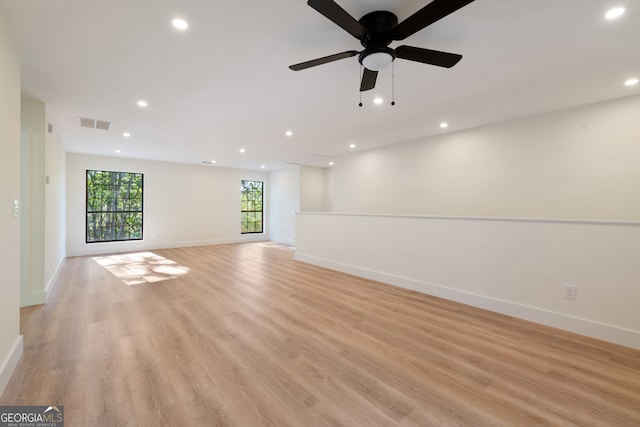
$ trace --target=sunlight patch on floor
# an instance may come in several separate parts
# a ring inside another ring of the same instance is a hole
[[[136,285],[146,283],[153,283],[177,278],[185,275],[189,273],[190,269],[171,260],[158,255],[152,252],[140,252],[136,253],[121,254],[93,257],[93,260],[120,279],[127,285]]]
[[[295,250],[295,247],[289,244],[283,243],[279,243],[270,241],[267,241],[263,242],[257,242],[257,245],[269,248],[276,248],[288,250]]]

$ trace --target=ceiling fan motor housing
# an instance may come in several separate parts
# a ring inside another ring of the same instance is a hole
[[[367,49],[374,48],[387,47],[393,40],[392,30],[398,25],[398,19],[394,13],[387,11],[374,11],[363,16],[359,21],[361,25],[365,27],[368,31],[361,39],[361,45]]]

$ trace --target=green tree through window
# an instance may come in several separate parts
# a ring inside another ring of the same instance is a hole
[[[138,173],[100,171],[94,170],[86,170],[86,243],[133,240],[141,240],[143,236],[143,174]]]
[[[256,233],[263,233],[263,181],[253,181],[243,180],[241,183],[241,234]]]

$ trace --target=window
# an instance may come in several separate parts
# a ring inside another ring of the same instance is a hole
[[[141,240],[143,235],[143,174],[139,173],[101,171],[94,170],[86,170],[86,243],[134,240]]]
[[[263,181],[253,181],[243,180],[241,183],[241,234],[256,233],[263,233]]]

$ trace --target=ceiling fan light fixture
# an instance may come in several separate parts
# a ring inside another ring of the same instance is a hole
[[[360,63],[366,68],[372,71],[379,71],[385,68],[392,63],[395,58],[395,53],[393,49],[387,48],[383,48],[370,52],[365,52],[361,55],[360,59]]]

